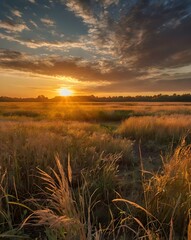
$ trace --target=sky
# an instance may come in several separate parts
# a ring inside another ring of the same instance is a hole
[[[41,95],[52,97],[59,95],[60,89],[66,88],[72,91],[74,95],[94,95],[98,96],[139,95],[166,93],[189,93],[191,89],[191,0],[182,0],[0,0],[0,96],[21,97],[34,97]]]

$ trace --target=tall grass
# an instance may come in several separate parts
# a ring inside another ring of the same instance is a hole
[[[40,175],[41,175],[41,179],[45,182],[46,186],[46,190],[44,191],[46,204],[44,209],[40,209],[35,211],[30,217],[32,220],[34,225],[38,226],[38,225],[46,227],[47,229],[46,231],[47,235],[51,234],[51,230],[53,231],[57,239],[76,239],[85,240],[86,236],[84,224],[78,211],[73,195],[72,191],[69,185],[69,181],[65,174],[65,173],[58,157],[56,157],[56,162],[58,173],[52,169],[53,177],[44,171],[39,169]],[[71,172],[68,173],[71,174]]]
[[[181,138],[183,134],[184,134],[191,129],[191,120],[190,116],[184,115],[173,115],[169,116],[160,116],[162,117],[155,116],[133,117],[130,118],[124,121],[119,127],[117,131],[117,132],[123,136],[128,137],[135,139],[141,139],[144,141],[152,140],[161,143],[166,143],[172,141],[172,140],[177,141]]]
[[[163,173],[154,175],[149,181],[145,190],[147,196],[148,206],[148,210],[156,216],[163,224],[167,228],[171,228],[174,233],[180,237],[185,235],[187,231],[188,222],[190,213],[191,205],[191,156],[191,145],[183,145],[183,144],[177,147],[172,157],[165,162],[164,165]]]
[[[20,227],[17,221],[19,218],[20,222],[23,221],[26,216],[26,214],[27,210],[31,211],[30,210],[27,206],[19,202],[17,190],[15,185],[15,196],[9,194],[8,183],[8,174],[6,170],[4,173],[0,170],[0,239],[24,239],[22,238],[28,239],[28,236],[21,231]]]
[[[54,180],[56,185],[61,184],[56,177],[56,168],[54,158],[56,152],[59,155],[61,164],[65,170],[68,166],[68,153],[70,153],[70,163],[72,171],[72,182],[69,189],[72,193],[70,196],[73,200],[77,197],[75,209],[79,206],[83,206],[83,211],[81,207],[78,210],[80,221],[82,216],[87,227],[88,220],[87,216],[91,215],[92,230],[96,236],[101,236],[103,233],[99,226],[107,227],[112,218],[110,212],[112,200],[115,196],[115,191],[119,188],[118,175],[118,165],[125,166],[132,168],[133,164],[133,147],[132,142],[126,139],[117,138],[112,134],[98,125],[85,123],[53,122],[44,121],[40,122],[26,121],[28,122],[2,122],[0,126],[0,149],[1,173],[5,173],[7,166],[9,169],[6,176],[6,189],[10,190],[5,194],[15,196],[8,201],[21,204],[26,203],[26,198],[33,199],[37,196],[44,198],[44,186],[40,178],[35,177],[38,168],[47,174],[47,181],[49,175]],[[26,215],[30,213],[28,209],[14,205],[11,205],[10,219],[14,226],[18,226]],[[51,209],[49,205],[52,200],[49,194],[45,209],[41,205],[42,214],[49,216],[52,214],[59,214],[54,219],[59,221],[59,217],[64,215],[55,210]],[[27,206],[34,209],[38,207],[31,202],[27,201]],[[46,234],[52,236],[56,230],[50,231],[46,226]],[[7,231],[8,227],[6,224],[2,225],[2,233]],[[91,203],[98,202],[95,207],[89,210]],[[10,205],[4,206],[0,211],[4,211]],[[59,194],[56,201],[61,200],[61,196]],[[33,234],[38,237],[38,232]],[[63,233],[65,235],[66,228]],[[81,195],[79,196],[79,190]]]
[[[48,239],[64,239],[69,240],[73,239],[86,240],[102,240],[101,236],[109,236],[110,234],[115,235],[110,228],[103,229],[100,223],[96,225],[97,216],[93,214],[94,210],[99,202],[103,200],[103,196],[98,195],[101,187],[96,183],[94,178],[89,179],[87,175],[84,175],[83,183],[74,191],[71,186],[72,182],[72,172],[70,164],[70,157],[68,160],[68,168],[67,175],[65,172],[58,156],[55,157],[57,170],[51,169],[52,176],[39,168],[38,171],[40,175],[40,179],[44,182],[44,186],[41,190],[44,196],[43,203],[36,205],[37,209],[24,221],[23,225],[42,226],[46,229],[45,234]],[[103,166],[104,170],[104,174],[101,179],[97,177],[100,181],[100,184],[104,186],[104,190],[102,193],[113,190],[115,190],[115,186],[107,185],[114,183],[114,178],[117,172],[116,171],[115,163],[119,157],[115,156],[110,156],[110,162],[106,162]],[[90,188],[92,184],[96,184],[95,189]],[[100,169],[98,169],[99,173]]]
[[[178,147],[161,160],[159,156],[148,150],[149,141],[153,142],[155,146],[167,145],[172,141],[178,143],[180,136],[191,129],[191,121],[189,115],[178,114],[185,110],[177,106],[131,105],[87,105],[81,106],[77,104],[73,106],[29,103],[31,104],[20,104],[0,106],[0,219],[0,238],[16,239],[16,237],[27,238],[26,233],[33,239],[83,239],[88,240],[113,239],[117,240],[140,239],[179,239],[191,236],[190,225],[190,196],[191,170],[190,157],[191,153],[190,136],[186,137]],[[143,156],[140,169],[138,164],[139,160],[137,140],[142,139]],[[157,171],[148,163],[153,158],[159,162]],[[26,217],[25,223],[31,222],[36,226],[18,228]],[[117,123],[104,122],[122,119],[128,117],[117,129]],[[92,123],[82,122],[84,119],[88,121],[93,119],[102,122]],[[39,116],[31,116],[29,111],[38,113]],[[7,113],[15,112],[14,116],[3,116]],[[143,166],[149,166],[151,172],[146,171]],[[141,117],[129,117],[134,114]],[[72,119],[72,121],[62,121],[65,119]],[[185,106],[189,114],[190,108]],[[38,171],[41,177],[36,177]],[[79,117],[80,121],[73,121]],[[176,116],[171,114],[177,112]]]
[[[26,197],[27,192],[35,192],[35,179],[31,177],[36,171],[36,167],[46,170],[49,166],[53,167],[52,159],[54,159],[54,155],[57,151],[62,160],[62,164],[66,167],[68,151],[70,153],[72,159],[71,164],[74,172],[78,177],[81,169],[87,168],[91,168],[96,165],[96,161],[102,152],[103,157],[109,154],[121,153],[121,160],[126,164],[131,166],[133,158],[132,149],[132,144],[130,140],[116,139],[110,134],[101,129],[99,126],[92,124],[77,123],[47,122],[29,122],[25,123],[9,122],[3,122],[0,126],[0,154],[1,168],[3,172],[9,165],[9,189],[14,190],[13,176],[20,193],[23,192]]]
[[[171,239],[169,240],[178,239],[184,239],[190,235],[190,220],[191,198],[191,157],[191,145],[185,144],[185,140],[183,139],[182,143],[176,148],[173,154],[164,161],[163,171],[160,173],[156,173],[150,178],[145,178],[143,181],[144,200],[142,203],[138,203],[124,199],[115,199],[114,202],[122,202],[126,204],[128,211],[126,212],[126,216],[123,221],[127,225],[127,229],[131,229],[128,226],[131,226],[132,235],[138,239]],[[128,209],[132,209],[134,207],[134,211]],[[131,224],[133,220],[134,224]]]

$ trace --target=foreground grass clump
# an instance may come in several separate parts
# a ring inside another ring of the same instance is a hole
[[[103,229],[100,224],[102,223],[96,224],[97,217],[92,213],[95,213],[94,209],[96,206],[102,199],[97,193],[98,188],[92,192],[90,186],[95,180],[86,178],[83,179],[83,184],[76,191],[71,187],[72,181],[72,170],[70,164],[70,158],[69,158],[67,175],[65,172],[58,157],[56,158],[57,171],[51,169],[53,174],[49,174],[39,169],[40,177],[44,183],[43,194],[44,194],[43,203],[39,204],[36,204],[37,208],[23,223],[23,227],[28,226],[44,227],[45,229],[44,235],[49,239],[64,239],[68,240],[72,239],[81,240],[89,240],[94,239],[98,240],[105,239],[104,236],[115,235],[112,231],[107,231],[110,229]],[[111,163],[107,163],[107,175],[110,174],[114,177],[113,172],[117,173],[109,167]],[[104,182],[114,181],[114,178],[108,180],[107,176]]]
[[[152,116],[136,117],[132,117],[124,121],[119,127],[117,131],[117,132],[123,136],[128,137],[139,140],[140,139],[144,141],[147,141],[152,140],[161,143],[167,143],[173,140],[177,142],[181,137],[184,134],[190,129],[191,129],[191,120],[190,116],[186,115],[172,115],[168,116]]]
[[[145,174],[152,174],[148,172],[145,172],[142,167],[142,181],[144,193],[142,199],[142,203],[138,203],[124,199],[115,199],[114,202],[124,202],[128,208],[125,218],[122,222],[130,229],[135,239],[147,239],[151,240],[158,239],[186,239],[188,233],[189,237],[191,233],[188,227],[190,220],[191,198],[191,145],[185,145],[183,141],[175,150],[173,154],[164,162],[162,173],[153,173],[151,178],[147,178]]]
[[[44,171],[39,169],[40,174],[40,178],[44,181],[46,185],[46,189],[44,192],[45,196],[43,205],[39,205],[39,209],[34,211],[25,222],[30,219],[31,223],[37,226],[42,226],[46,228],[45,234],[48,238],[52,239],[51,234],[54,239],[78,239],[85,240],[86,236],[85,225],[84,227],[83,217],[80,213],[77,206],[74,198],[73,193],[69,185],[72,180],[72,174],[71,170],[68,171],[68,179],[65,173],[58,157],[56,157],[57,172],[52,169],[53,177]],[[67,168],[71,169],[70,166]]]
[[[190,217],[191,201],[191,145],[185,145],[176,147],[173,156],[164,163],[164,168],[162,174],[157,174],[152,177],[147,184],[145,188],[145,192],[147,200],[147,207],[149,212],[151,213],[163,224],[164,228],[170,229],[174,233],[180,237],[185,236],[187,231],[188,223]]]

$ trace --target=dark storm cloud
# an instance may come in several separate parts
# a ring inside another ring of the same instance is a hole
[[[154,84],[153,88],[150,89],[153,91],[157,91],[155,90],[162,91],[183,91],[188,90],[186,91],[191,91],[191,77],[187,79],[183,79],[167,80],[160,80],[155,83]]]
[[[101,0],[97,1],[85,0],[87,1],[77,0],[64,1],[70,10],[83,19],[83,21],[89,24],[89,36],[97,45],[100,51],[106,49],[112,54],[122,59],[123,63],[128,63],[129,67],[134,65],[134,68],[162,67],[166,66],[170,67],[186,65],[191,62],[187,52],[191,50],[191,2],[188,0],[183,1],[177,0],[172,1],[170,0],[164,1],[148,0],[136,1],[132,0],[128,1],[106,1]],[[112,9],[111,6],[116,5]]]
[[[105,92],[117,93],[121,92],[122,95],[126,93],[137,92],[162,92],[166,91],[171,92],[185,91],[185,90],[190,92],[191,90],[191,77],[187,79],[165,80],[163,80],[153,81],[152,79],[146,80],[134,80],[128,81],[128,84],[127,84],[123,82],[116,82],[109,84],[111,85],[102,86],[101,88],[98,86],[94,86],[92,90],[98,92],[107,93]]]
[[[167,63],[170,68],[177,64],[180,65],[190,63],[191,60],[188,57],[186,63],[185,61],[184,54],[188,54],[184,51],[191,51],[191,16],[189,7],[191,7],[191,1],[179,1],[175,0],[173,1],[138,1],[138,3],[132,7],[129,13],[121,17],[115,28],[116,37],[115,42],[115,48],[117,53],[123,58],[134,57],[133,63],[135,67],[140,67],[140,68],[153,66],[158,67],[164,67]],[[183,56],[177,60],[172,57],[178,54]]]

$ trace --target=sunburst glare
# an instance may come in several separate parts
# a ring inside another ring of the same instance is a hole
[[[61,88],[57,91],[59,91],[59,95],[62,96],[70,96],[74,93],[73,92],[71,89],[65,88]]]

